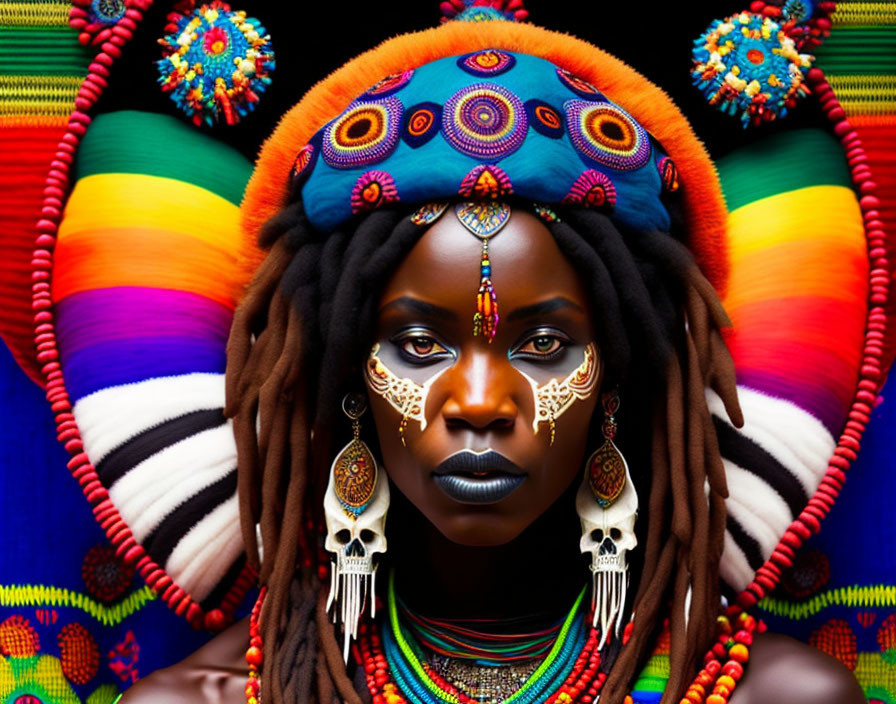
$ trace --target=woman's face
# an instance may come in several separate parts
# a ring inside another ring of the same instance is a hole
[[[455,218],[452,207],[424,234],[389,281],[379,302],[377,340],[365,366],[368,390],[386,471],[396,487],[451,541],[472,546],[501,545],[515,538],[565,492],[582,473],[589,422],[597,404],[601,363],[594,341],[593,314],[583,285],[547,229],[534,215],[514,210],[507,225],[488,242],[500,320],[494,340],[471,334],[480,280],[481,241]]]

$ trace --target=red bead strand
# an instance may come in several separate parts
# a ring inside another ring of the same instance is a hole
[[[245,657],[248,667],[248,676],[245,691],[247,699],[247,704],[259,704],[261,697],[260,672],[263,661],[263,643],[259,623],[261,611],[268,587],[263,586],[250,615],[249,626],[250,641]]]
[[[861,139],[850,123],[839,101],[820,68],[814,67],[807,74],[807,80],[826,115],[833,124],[833,132],[839,138],[847,160],[863,217],[870,265],[869,278],[869,305],[856,393],[848,414],[848,422],[838,441],[821,484],[810,502],[788,528],[775,550],[737,600],[741,607],[748,609],[769,593],[778,583],[781,571],[789,566],[789,555],[820,529],[820,524],[838,497],[846,476],[860,449],[862,437],[876,403],[883,378],[883,344],[887,321],[886,307],[889,297],[890,274],[886,254],[886,237],[878,210],[880,202],[875,194],[877,189]],[[788,552],[784,553],[782,547],[787,546]]]
[[[184,616],[196,628],[222,628],[233,619],[233,613],[257,579],[254,569],[247,565],[219,609],[206,614],[192,597],[174,584],[162,568],[151,559],[136,541],[130,529],[111,502],[83,448],[79,429],[71,411],[71,406],[59,363],[59,353],[55,332],[55,319],[49,284],[52,276],[53,256],[62,212],[71,182],[72,158],[91,122],[89,112],[105,90],[110,67],[121,54],[153,0],[126,0],[126,15],[112,28],[106,28],[98,35],[82,35],[82,43],[101,44],[76,95],[75,108],[70,116],[54,157],[48,167],[39,219],[36,223],[35,249],[32,256],[32,300],[36,357],[45,380],[45,393],[55,417],[58,439],[72,456],[68,467],[91,506],[96,519],[121,558],[138,569],[150,587],[177,613]],[[86,27],[78,5],[85,5],[85,0],[74,3],[70,24],[78,30]]]

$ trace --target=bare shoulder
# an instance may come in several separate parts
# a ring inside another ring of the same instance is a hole
[[[143,679],[126,691],[121,700],[121,704],[164,704],[177,702],[183,704],[231,704],[245,700],[244,692],[247,674],[244,656],[248,641],[248,621],[244,619],[229,628],[180,663],[155,672]]]
[[[839,661],[805,644],[783,635],[765,633],[757,636],[751,649],[749,664],[743,678],[731,697],[730,704],[764,704],[768,702],[779,701],[789,704],[865,704],[866,699],[862,690],[851,672]]]

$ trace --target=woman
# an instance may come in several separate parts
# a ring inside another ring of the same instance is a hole
[[[628,701],[679,701],[801,701],[859,702],[864,698],[853,678],[833,660],[795,642],[756,632],[755,621],[734,610],[720,627],[719,564],[724,536],[726,484],[705,388],[718,392],[733,423],[741,423],[731,361],[720,335],[726,315],[688,248],[716,285],[724,286],[725,265],[719,238],[724,209],[710,162],[677,111],[660,92],[619,62],[581,43],[528,26],[493,21],[451,24],[420,37],[401,37],[354,61],[309,94],[284,120],[264,150],[243,206],[249,232],[268,218],[259,240],[269,252],[235,318],[228,350],[228,413],[235,417],[243,533],[266,590],[251,625],[249,684],[240,663],[247,626],[236,626],[181,665],[152,676],[127,693],[125,701],[262,699],[273,701]],[[669,640],[669,673],[661,685],[638,676],[659,641]]]
[[[451,214],[444,216],[420,237],[420,228],[396,213],[373,214],[357,226],[358,236],[377,227],[384,235],[409,239],[409,253],[395,246],[392,256],[399,262],[369,310],[374,316],[340,328],[340,334],[372,338],[379,357],[397,371],[438,377],[427,398],[427,429],[409,423],[403,444],[398,432],[402,416],[367,383],[383,461],[393,485],[388,556],[380,570],[393,569],[396,588],[408,613],[450,619],[487,620],[486,630],[547,628],[562,618],[581,590],[588,570],[578,555],[579,525],[573,509],[586,452],[603,419],[599,392],[621,376],[608,361],[619,355],[626,332],[605,338],[612,310],[626,307],[614,293],[588,286],[571,262],[580,262],[590,246],[565,223],[551,223],[552,231],[525,210],[516,210],[489,248],[495,267],[494,284],[506,314],[492,343],[470,335],[469,310],[477,288],[466,265],[477,260],[477,242]],[[294,577],[284,597],[290,614],[267,677],[283,682],[285,701],[325,701],[336,695],[351,701],[353,684],[342,671],[341,651],[326,619],[314,620],[315,592],[322,588],[312,568]],[[758,638],[747,673],[732,702],[764,701],[771,691],[799,701],[863,701],[851,676],[831,659],[788,639],[766,635]],[[227,700],[245,687],[239,662],[247,629],[243,623],[171,672],[154,675],[129,692],[126,698],[156,700],[172,687],[180,699]],[[592,341],[597,341],[599,378],[592,392],[556,420],[556,439],[552,445],[546,428],[533,429],[534,402],[525,375],[569,376]],[[636,631],[617,657],[612,643],[606,647],[624,692],[645,654],[634,651],[640,641],[649,653],[676,570],[662,568],[655,556],[639,568],[639,613],[647,612],[645,634]],[[670,536],[663,507],[670,472],[661,453],[653,472],[641,472],[635,482],[642,497],[654,492],[644,522],[659,526],[660,536],[639,530],[664,553],[718,554],[719,529],[703,528],[687,533],[687,542]],[[646,244],[632,285],[649,276],[669,311],[684,303],[670,298],[675,288],[711,292],[683,249],[666,235],[655,235],[653,260]],[[649,454],[636,448],[650,445],[650,426],[634,414],[619,414],[621,428],[627,418],[633,427],[624,445],[633,465],[651,466]],[[650,400],[651,369],[644,346],[631,346],[643,350],[625,373],[627,398]],[[332,350],[345,349],[345,361],[321,357],[355,370],[332,389],[338,407],[339,393],[360,380],[365,363],[355,346],[338,341]],[[284,343],[265,363],[308,361],[286,345],[291,336],[273,330],[270,317],[256,344],[262,346],[266,335],[278,334]],[[298,444],[284,451],[290,419],[286,416],[280,429],[263,430],[258,442],[295,457]],[[614,230],[608,219],[587,211],[566,215],[610,239]],[[710,327],[707,304],[694,295],[688,321]],[[296,401],[306,391],[299,386],[284,395],[279,389],[274,403],[306,412]],[[487,449],[497,456],[473,470],[457,458],[469,453],[479,457]],[[709,635],[693,647],[704,651],[712,638],[717,608],[706,608]],[[622,241],[613,268],[637,267]],[[284,256],[269,284],[286,283],[281,273],[300,259]],[[287,501],[283,513],[301,527],[301,510]],[[365,244],[355,238],[345,257],[361,257]],[[718,587],[714,569],[704,569],[707,590]],[[678,263],[678,274],[659,273],[658,263]],[[645,292],[641,294],[643,312],[658,317]],[[726,359],[719,347],[715,357],[699,360],[707,367]],[[637,329],[636,315],[627,310],[619,315]],[[673,644],[701,637],[691,629]],[[279,256],[287,244],[280,238],[271,256]],[[670,330],[682,321],[678,314],[665,323]],[[632,673],[618,674],[629,655]],[[604,696],[610,697],[613,679],[608,678]],[[400,223],[391,233],[384,225],[390,221]],[[299,324],[295,309],[283,312]],[[242,370],[263,363],[260,355]],[[686,656],[672,645],[673,658]],[[322,653],[313,654],[319,637]],[[662,440],[667,430],[654,430]]]

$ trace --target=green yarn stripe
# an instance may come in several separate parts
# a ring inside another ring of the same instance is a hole
[[[834,137],[821,130],[804,129],[774,135],[745,149],[741,149],[718,160],[717,165],[726,202],[730,211],[765,197],[812,186],[832,185],[851,187],[851,177],[841,147]]]
[[[91,616],[105,626],[115,626],[144,607],[148,603],[158,598],[149,586],[144,586],[132,592],[119,602],[109,605],[98,602],[89,595],[54,586],[25,584],[19,585],[0,585],[0,607],[20,608],[25,606],[44,608],[52,607],[59,608],[65,607],[77,609]]]
[[[896,72],[896,25],[867,25],[861,26],[836,27],[822,45],[815,50],[816,65],[826,72],[834,74],[859,74],[892,73]]]
[[[669,656],[664,654],[652,655],[639,675],[632,689],[635,692],[663,692],[667,684],[670,675]]]
[[[79,151],[76,173],[78,179],[94,174],[117,173],[140,174],[175,179],[196,185],[239,205],[253,165],[243,156],[230,147],[215,140],[171,116],[135,111],[121,111],[96,116],[86,134]]]
[[[809,618],[830,607],[841,606],[852,609],[865,608],[882,608],[893,609],[896,605],[896,585],[856,585],[824,591],[800,602],[795,602],[767,597],[760,601],[759,608],[772,615],[793,620],[801,620]]]
[[[79,43],[77,34],[68,27],[57,28],[37,27],[0,27],[0,49],[4,57],[3,75],[86,75],[91,56],[91,52]]]

